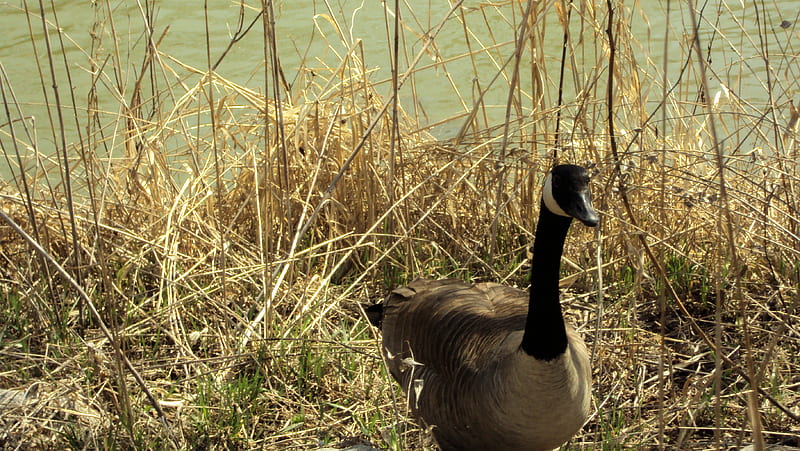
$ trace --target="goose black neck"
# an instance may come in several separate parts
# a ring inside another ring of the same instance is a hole
[[[560,262],[566,237],[572,218],[554,214],[542,203],[534,240],[531,267],[531,279],[529,309],[521,347],[529,355],[540,360],[552,360],[565,352],[567,347],[567,336],[559,299],[559,284]]]

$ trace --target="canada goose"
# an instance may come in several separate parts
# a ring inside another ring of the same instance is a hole
[[[559,300],[559,269],[565,238],[573,217],[591,227],[598,225],[599,218],[592,205],[587,170],[576,165],[558,165],[546,176],[533,249],[530,293],[495,283],[466,284],[459,280],[415,280],[406,286],[392,291],[384,302],[367,308],[369,320],[382,329],[382,343],[391,375],[402,385],[416,414],[429,424],[440,447],[445,450],[550,450],[567,441],[581,428],[590,411],[591,373],[586,345],[575,331],[564,323]]]

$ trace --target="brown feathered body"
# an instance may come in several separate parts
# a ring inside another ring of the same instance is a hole
[[[383,304],[382,332],[384,350],[391,373],[407,393],[411,408],[432,427],[438,443],[444,449],[549,450],[557,447],[572,437],[582,426],[590,412],[590,365],[584,342],[571,327],[567,327],[568,346],[566,352],[551,360],[534,359],[520,348],[526,322],[530,295],[525,291],[492,283],[469,285],[459,280],[432,280],[418,279],[406,286],[392,291]]]

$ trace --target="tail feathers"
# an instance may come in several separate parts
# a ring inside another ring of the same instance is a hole
[[[377,303],[369,306],[365,306],[365,311],[368,319],[373,326],[380,328],[382,323],[384,311],[383,307],[383,303]]]

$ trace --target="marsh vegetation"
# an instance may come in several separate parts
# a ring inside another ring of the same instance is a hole
[[[415,422],[380,358],[378,334],[365,319],[361,306],[382,298],[388,290],[421,276],[502,282],[526,288],[527,260],[543,177],[556,160],[591,167],[593,194],[603,220],[597,230],[574,229],[563,257],[564,307],[593,352],[594,414],[569,449],[726,449],[756,440],[799,445],[800,177],[796,96],[800,76],[797,11],[718,1],[694,7],[667,1],[645,12],[638,2],[455,2],[445,14],[427,19],[427,9],[386,3],[385,27],[362,39],[383,39],[396,75],[379,79],[365,62],[362,41],[336,20],[344,3],[315,2],[335,27],[323,37],[339,59],[333,66],[309,56],[299,68],[282,66],[274,32],[277,4],[232,1],[230,48],[244,35],[261,37],[262,82],[246,85],[229,80],[216,67],[229,56],[227,43],[201,67],[188,65],[158,49],[169,24],[158,22],[154,1],[142,2],[140,29],[115,28],[115,4],[95,1],[91,44],[79,62],[64,58],[69,39],[57,26],[57,5],[27,5],[32,48],[40,71],[24,81],[0,74],[0,144],[8,175],[0,187],[0,388],[12,401],[0,405],[0,442],[5,447],[72,448],[307,449],[356,437],[389,449],[433,449],[429,434]],[[470,89],[452,97],[458,107],[449,119],[431,124],[424,114],[426,95],[416,83],[424,78],[472,80]],[[663,29],[647,29],[668,44],[654,50],[631,26],[651,14],[669,17]],[[441,22],[451,27],[447,39],[463,39],[468,51],[448,58],[437,51]],[[481,18],[498,14],[517,39],[499,40]],[[15,85],[40,84],[43,98],[35,102],[15,97]],[[543,54],[544,35],[563,39],[564,55]],[[719,32],[714,21],[745,18],[737,32]],[[482,93],[501,87],[504,103],[490,105]],[[71,91],[72,78],[90,79],[88,92]],[[450,72],[450,59],[481,62]],[[202,29],[221,24],[198,23],[197,45],[207,45]],[[36,119],[26,109],[43,103],[47,116]],[[556,16],[559,27],[542,27],[544,18]],[[449,136],[432,135],[432,126],[453,131]],[[666,60],[679,60],[678,70],[667,70]]]

